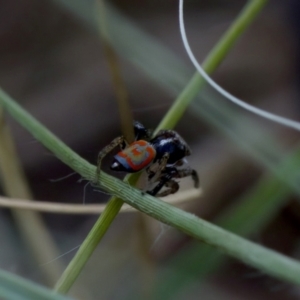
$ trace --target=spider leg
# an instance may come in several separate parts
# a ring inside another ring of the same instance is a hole
[[[167,195],[171,193],[175,193],[178,190],[179,186],[172,178],[179,178],[178,173],[178,171],[176,167],[170,167],[166,165],[167,161],[166,159],[165,163],[164,168],[161,169],[161,172],[157,173],[159,174],[155,181],[158,181],[158,183],[152,190],[147,192],[149,194],[154,196],[161,190],[164,185],[171,186],[171,189],[168,189],[165,194],[165,192],[160,193],[159,196],[163,195]]]
[[[101,166],[103,158],[110,152],[115,148],[118,146],[122,147],[120,148],[125,147],[123,146],[127,144],[126,143],[123,135],[119,137],[115,138],[112,142],[101,150],[98,155],[97,162],[96,176],[94,184],[95,183],[97,183],[101,170]]]
[[[158,183],[151,191],[147,191],[147,193],[153,196],[157,196],[155,195],[161,190],[164,185],[172,179],[173,175],[174,174],[169,173],[165,173],[167,174],[162,175]]]
[[[186,168],[186,169],[177,170],[177,174],[174,174],[174,177],[177,178],[181,178],[189,176],[191,176],[194,182],[194,186],[195,188],[199,188],[200,184],[200,182],[198,174],[195,170],[190,168]]]
[[[165,183],[165,186],[169,188],[167,189],[162,192],[157,194],[157,197],[164,197],[170,194],[173,194],[177,192],[179,188],[179,185],[175,180],[171,179]]]
[[[175,166],[181,166],[186,162],[185,159],[180,159],[182,160],[178,160],[175,164]]]
[[[151,180],[155,182],[157,179],[156,177],[155,180],[152,180],[153,178],[156,174],[160,175],[162,171],[166,168],[167,162],[169,158],[169,153],[165,153],[162,157],[158,162],[153,164],[149,167],[147,168],[148,180],[151,181]]]
[[[198,188],[200,184],[199,179],[197,172],[193,169],[189,168],[178,170],[176,167],[172,166],[164,166],[166,167],[162,170],[162,174],[158,178],[159,182],[158,183],[152,190],[147,192],[149,194],[154,196],[156,195],[160,197],[161,197],[177,192],[179,186],[177,182],[172,179],[174,178],[181,178],[189,176],[191,176],[194,181],[194,184],[195,188]],[[171,187],[159,194],[157,194],[162,188],[164,186]]]

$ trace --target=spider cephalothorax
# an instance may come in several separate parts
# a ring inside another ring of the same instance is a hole
[[[153,183],[157,183],[155,187],[147,193],[161,197],[177,192],[179,185],[174,179],[188,176],[192,176],[196,188],[199,187],[199,179],[196,171],[190,168],[186,168],[178,169],[178,166],[184,165],[183,159],[191,154],[190,148],[178,133],[172,130],[161,130],[152,138],[150,138],[150,131],[145,128],[140,122],[134,121],[134,128],[136,141],[128,145],[123,136],[119,137],[115,139],[98,154],[98,163],[97,174],[99,174],[102,160],[111,150],[118,146],[121,146],[121,151],[114,156],[114,160],[111,166],[111,170],[133,173],[146,169],[149,181]],[[164,185],[169,189],[159,193]]]

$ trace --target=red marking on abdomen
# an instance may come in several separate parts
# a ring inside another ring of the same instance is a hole
[[[154,148],[147,142],[143,140],[141,140],[133,143],[126,149],[118,153],[117,156],[121,157],[125,160],[128,165],[125,167],[132,169],[133,171],[137,171],[141,170],[147,166],[152,162],[156,155],[156,152]]]

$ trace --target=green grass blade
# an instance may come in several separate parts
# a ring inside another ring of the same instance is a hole
[[[41,286],[4,271],[0,270],[0,298],[7,300],[42,300],[40,299],[47,300],[71,300],[71,298],[58,294],[52,290],[47,289]]]
[[[202,67],[210,75],[219,65],[224,59],[239,38],[249,26],[269,0],[255,0],[248,2],[239,15],[219,41],[210,52],[208,56],[205,60]],[[177,98],[158,126],[157,131],[163,129],[174,128],[177,123],[181,118],[187,107],[199,92],[205,82],[205,81],[197,71],[192,78]]]
[[[123,204],[122,200],[115,197],[109,201],[105,209],[80,247],[75,256],[70,263],[59,280],[56,284],[54,289],[63,293],[66,293],[71,287],[79,275],[85,264],[90,257],[112,222],[117,214],[118,214]]]
[[[291,193],[290,187],[275,177],[265,176],[258,182],[258,184],[241,197],[233,208],[228,210],[216,219],[216,223],[223,228],[230,231],[243,236],[250,236],[258,232],[272,220],[284,205],[287,198]],[[199,280],[215,271],[226,258],[225,256],[211,246],[197,243],[192,243],[189,247],[183,250],[173,258],[166,267],[166,271],[161,272],[160,276],[158,276],[157,285],[155,289],[157,294],[162,299],[171,299],[191,283],[192,280]],[[278,166],[278,172],[295,180],[299,174],[300,151],[298,149],[286,160]],[[163,285],[161,283],[163,278]]]

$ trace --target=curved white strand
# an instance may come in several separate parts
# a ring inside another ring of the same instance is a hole
[[[300,131],[300,123],[268,112],[258,108],[246,103],[238,98],[234,96],[225,90],[214,81],[209,76],[204,70],[198,63],[191,50],[187,39],[185,30],[183,14],[183,0],[179,0],[179,15],[180,31],[184,46],[187,52],[189,57],[197,70],[206,81],[216,90],[222,95],[229,100],[245,109],[265,118],[286,126],[293,128]]]

